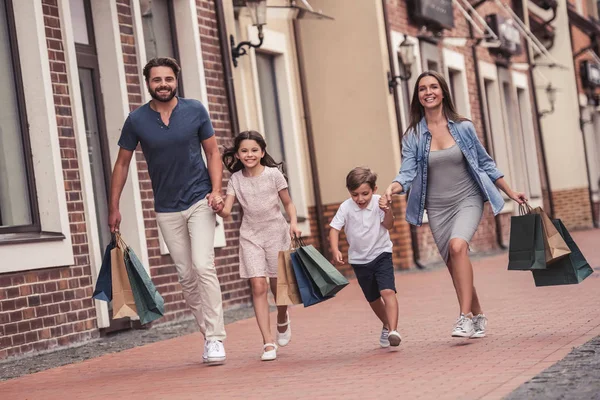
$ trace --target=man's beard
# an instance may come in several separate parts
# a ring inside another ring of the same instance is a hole
[[[165,87],[160,87],[155,90],[149,89],[148,88],[149,93],[153,99],[154,99],[160,102],[168,102],[172,100],[176,93],[176,91],[169,87],[167,87],[170,92],[166,97],[161,97],[157,92],[163,89],[165,89]]]

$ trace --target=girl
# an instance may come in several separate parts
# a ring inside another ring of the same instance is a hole
[[[487,319],[484,314],[476,291],[473,285],[473,269],[468,255],[469,243],[477,229],[482,215],[484,201],[490,201],[495,216],[501,211],[504,201],[497,188],[501,189],[512,199],[520,204],[527,200],[525,194],[513,191],[480,142],[471,121],[458,114],[452,102],[448,86],[442,75],[432,70],[421,74],[417,79],[411,104],[410,124],[402,139],[402,163],[401,170],[380,200],[380,206],[389,207],[393,194],[401,194],[409,190],[406,218],[410,224],[421,226],[425,207],[428,212],[429,223],[435,242],[452,278],[460,308],[460,315],[452,332],[453,337],[481,338],[485,336]]]
[[[231,215],[232,207],[237,197],[243,211],[243,215],[240,230],[240,277],[250,279],[255,314],[263,339],[263,353],[261,359],[265,361],[276,359],[277,346],[273,340],[270,328],[267,276],[268,276],[272,293],[276,296],[277,283],[278,251],[289,250],[291,237],[301,237],[301,232],[297,226],[296,209],[290,197],[286,178],[280,170],[282,163],[277,163],[266,151],[266,142],[257,131],[244,131],[235,138],[233,147],[224,151],[223,160],[226,167],[232,174],[227,187],[227,193],[222,210],[218,214],[224,218]],[[281,346],[287,345],[291,338],[290,321],[286,306],[278,306],[277,327],[277,343]],[[280,199],[290,219],[289,227],[280,209]],[[215,202],[222,205],[223,199],[218,197]]]

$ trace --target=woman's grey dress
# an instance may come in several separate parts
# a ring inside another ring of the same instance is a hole
[[[456,144],[450,148],[436,151],[431,151],[429,155],[428,167],[426,201],[425,205],[429,219],[429,223],[435,242],[444,261],[448,261],[449,245],[450,239],[460,238],[469,243],[477,229],[483,213],[483,199],[479,187],[468,170],[468,166],[460,149]]]

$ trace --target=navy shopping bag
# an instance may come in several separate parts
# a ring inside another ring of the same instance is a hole
[[[103,259],[99,274],[97,278],[96,286],[92,298],[108,302],[112,301],[112,286],[111,263],[111,252],[115,247],[114,235],[113,238],[106,248]]]
[[[296,251],[291,253],[292,265],[304,307],[307,307],[324,301],[333,297],[334,296],[323,296],[320,294],[318,289],[311,280],[305,266]]]

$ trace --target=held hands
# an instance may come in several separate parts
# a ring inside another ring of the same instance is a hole
[[[211,192],[207,197],[208,201],[208,205],[212,208],[214,212],[218,214],[219,213],[223,210],[224,205],[224,201],[219,192]]]
[[[386,203],[391,204],[392,202],[393,188],[393,184],[392,184],[388,186],[385,192],[384,196],[381,197],[380,202],[380,206],[381,208],[382,200],[385,200]]]
[[[332,253],[334,263],[338,264],[339,265],[343,265],[344,263],[343,257],[342,253],[339,250],[335,249],[337,250],[333,250],[333,255]]]
[[[379,200],[379,207],[386,213],[391,211],[391,206],[392,204],[391,195],[389,200],[388,201],[387,196],[381,196],[381,197]]]

